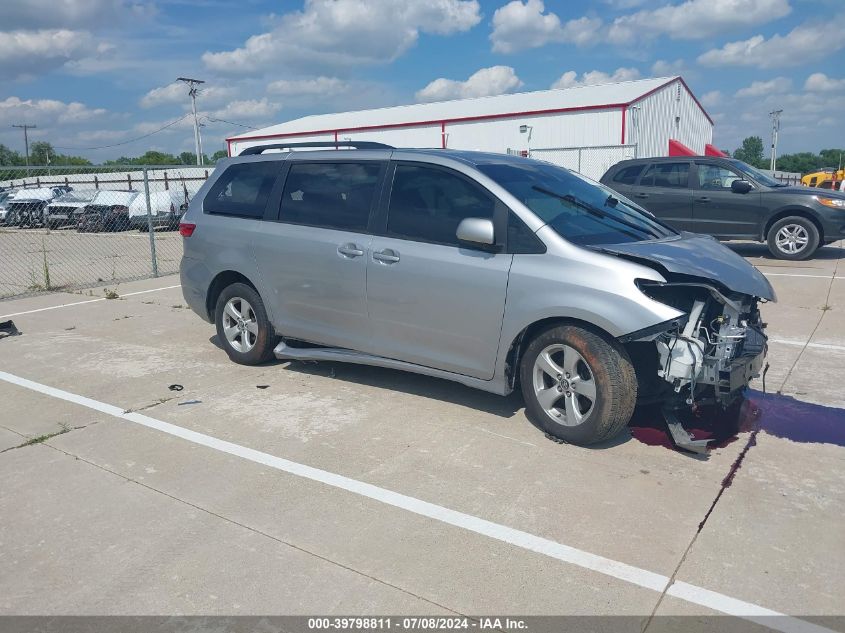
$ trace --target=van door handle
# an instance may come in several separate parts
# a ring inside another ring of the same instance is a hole
[[[352,243],[347,243],[338,247],[337,252],[341,255],[350,259],[364,255],[364,251],[357,246],[356,244]]]
[[[704,196],[697,198],[696,201],[699,202],[705,203],[710,201],[710,198],[706,196]]]
[[[635,196],[636,198],[640,198],[642,199],[647,198],[650,196],[646,193],[636,193]]]
[[[385,249],[382,251],[374,252],[372,256],[374,260],[387,264],[392,264],[400,261],[399,254],[395,251],[391,249]]]

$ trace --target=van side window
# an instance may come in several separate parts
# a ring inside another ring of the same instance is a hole
[[[390,199],[388,213],[387,234],[401,238],[456,246],[460,245],[455,234],[461,220],[469,217],[493,219],[494,199],[481,187],[473,184],[456,175],[440,169],[401,164],[396,167]]]
[[[288,174],[282,198],[279,219],[283,222],[355,231],[366,231],[371,208],[381,177],[382,164],[377,162],[312,163],[294,162]]]
[[[631,185],[633,185],[645,166],[644,164],[639,164],[626,167],[618,171],[614,176],[612,180],[617,183]]]
[[[684,188],[688,188],[689,163],[684,162],[680,163],[653,163],[642,177],[639,184],[641,186]]]
[[[263,161],[234,164],[228,167],[211,188],[203,203],[203,209],[207,213],[262,219],[269,194],[280,171],[282,162],[277,161]]]

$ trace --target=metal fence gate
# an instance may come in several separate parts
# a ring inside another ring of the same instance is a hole
[[[0,166],[0,299],[54,291],[78,291],[96,286],[177,273],[182,253],[182,241],[177,229],[179,220],[187,205],[213,169],[175,166],[90,166],[82,167],[32,166],[28,168]]]

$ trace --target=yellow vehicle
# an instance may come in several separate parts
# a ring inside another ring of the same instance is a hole
[[[824,169],[804,175],[801,179],[802,186],[817,187],[828,189],[837,189],[842,181],[845,177],[845,169],[836,170],[832,169]]]

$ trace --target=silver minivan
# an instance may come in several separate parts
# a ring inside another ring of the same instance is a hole
[[[190,204],[179,228],[185,243],[180,275],[185,300],[198,315],[216,325],[219,341],[234,362],[257,365],[271,359],[332,360],[399,369],[439,377],[502,395],[521,388],[530,420],[553,438],[584,445],[608,440],[625,428],[638,402],[660,403],[676,444],[702,452],[707,444],[684,431],[678,415],[701,403],[729,407],[762,370],[768,346],[757,303],[776,299],[768,279],[742,258],[710,237],[675,231],[625,197],[589,179],[549,163],[508,155],[453,150],[397,149],[374,143],[323,144],[269,145],[246,149],[240,156],[222,160]]]

